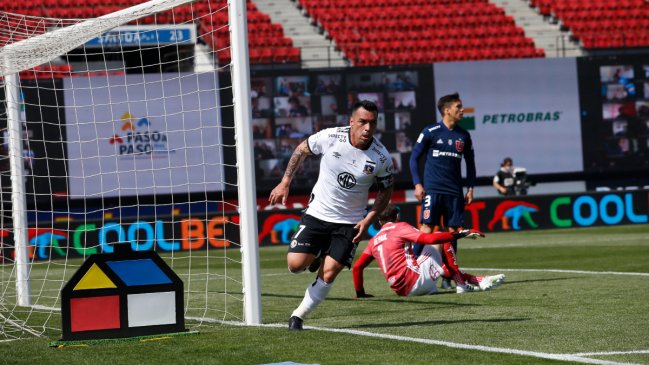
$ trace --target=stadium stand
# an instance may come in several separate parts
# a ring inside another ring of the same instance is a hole
[[[381,0],[370,2],[358,0],[299,0],[300,4],[312,19],[321,26],[355,65],[364,66],[370,65],[413,64],[446,61],[492,59],[544,57],[544,50],[536,48],[532,39],[525,36],[523,29],[517,26],[511,16],[506,15],[502,8],[483,0]],[[350,8],[355,11],[343,11]]]
[[[537,8],[542,15],[550,17],[559,22],[572,32],[574,38],[580,41],[582,46],[587,49],[618,48],[626,48],[645,47],[649,46],[649,2],[642,0],[620,0],[616,1],[600,0],[531,0],[531,5]]]
[[[313,22],[352,66],[412,64],[468,60],[545,57],[547,52],[555,52],[554,45],[543,42],[515,19],[501,0],[379,0],[370,2],[361,0],[291,0],[304,14],[305,23]],[[649,46],[649,2],[642,0],[519,0],[535,9],[550,22],[558,22],[582,48],[588,50],[645,47]],[[247,0],[250,62],[257,65],[302,64],[305,68],[304,49],[296,47],[294,37],[301,38],[295,33],[288,37],[284,27],[294,28],[292,23],[279,22],[258,8],[257,2],[269,11],[273,8],[261,0],[255,2]],[[141,19],[138,24],[184,23],[199,18],[199,33],[204,43],[215,50],[220,64],[227,64],[230,60],[227,6],[224,0],[216,4],[224,11],[214,11],[214,2],[210,10],[206,1],[200,1]],[[25,15],[58,19],[81,19],[99,16],[142,2],[138,0],[117,0],[109,4],[99,0],[57,0],[54,4],[44,0],[0,1],[0,11]],[[42,20],[24,20],[24,32],[8,32],[0,30],[0,46],[49,30],[53,23]],[[38,78],[42,69],[23,73],[24,77]],[[278,1],[274,9],[286,8],[286,3]],[[309,48],[309,42],[301,42],[297,46]],[[71,72],[54,72],[57,77]],[[317,57],[329,57],[326,51]]]
[[[255,4],[247,1],[247,9],[249,41],[249,52],[250,62],[255,64],[274,63],[295,63],[300,62],[301,58],[299,49],[293,46],[292,38],[285,36],[282,24],[272,23],[268,15],[258,10]],[[202,38],[214,49],[218,51],[219,63],[226,63],[230,62],[229,43],[229,30],[227,26],[228,11],[213,12],[210,19],[203,19],[200,33],[206,35]],[[224,1],[222,6],[227,7]]]

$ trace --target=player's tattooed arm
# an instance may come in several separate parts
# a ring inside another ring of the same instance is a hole
[[[284,206],[289,193],[289,188],[292,180],[301,164],[306,157],[307,156],[312,154],[305,140],[297,146],[290,159],[286,170],[281,182],[272,190],[269,199],[270,204],[274,204],[280,201]]]
[[[304,161],[305,157],[311,154],[307,144],[307,141],[305,140],[297,146],[292,155],[288,163],[287,169],[286,169],[283,180],[288,180],[289,185],[295,174],[302,163]]]
[[[378,215],[385,209],[389,203],[392,195],[393,190],[393,186],[387,188],[379,189],[379,190],[375,199],[374,205],[372,209]]]

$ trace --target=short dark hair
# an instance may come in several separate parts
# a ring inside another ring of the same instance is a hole
[[[372,112],[376,115],[378,115],[378,109],[377,105],[373,102],[368,100],[362,100],[353,104],[352,109],[352,114],[362,107],[366,110],[370,112]]]
[[[459,93],[455,92],[455,93],[443,96],[438,100],[437,106],[439,111],[442,116],[444,115],[444,110],[449,107],[451,106],[451,104],[461,100],[460,99]]]
[[[508,157],[504,158],[504,159],[502,163],[502,167],[503,166],[507,163],[513,164],[513,160],[509,157]]]
[[[400,212],[400,208],[393,203],[391,201],[386,208],[380,213],[378,219],[380,224],[383,224],[388,222],[392,222],[396,221],[398,216]]]

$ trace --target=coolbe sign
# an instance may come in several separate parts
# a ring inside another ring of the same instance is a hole
[[[200,250],[208,247],[217,248],[228,248],[238,235],[237,229],[238,225],[229,223],[238,223],[238,216],[217,215],[201,219],[188,217],[183,218],[169,217],[152,221],[144,220],[137,220],[129,222],[86,222],[75,224],[71,221],[66,224],[67,228],[30,228],[28,235],[30,257],[36,259],[63,258],[71,256],[82,256],[100,253],[114,253],[114,244],[130,244],[133,251],[142,251],[155,250],[161,252]],[[4,244],[5,251],[12,241],[11,232],[0,230],[0,235]],[[13,252],[0,252],[0,256],[13,257]]]
[[[435,94],[437,98],[458,91],[466,111],[460,124],[471,132],[475,152],[477,176],[493,176],[497,172],[504,157],[512,157],[515,166],[525,167],[530,174],[583,171],[581,128],[576,59],[546,59],[542,60],[527,59],[519,60],[484,61],[434,64]]]
[[[508,198],[496,198],[477,201],[466,207],[465,219],[468,227],[488,231],[512,231],[536,229],[545,229],[630,224],[647,224],[649,220],[649,191],[634,191],[621,193],[607,193],[531,196]]]
[[[634,208],[633,197],[631,193],[627,193],[622,196],[614,194],[609,194],[601,196],[595,196],[585,195],[574,198],[570,197],[560,197],[553,200],[550,206],[550,216],[553,223],[556,227],[570,227],[574,225],[585,226],[589,226],[593,225],[599,221],[607,225],[614,225],[622,223],[625,220],[632,223],[648,223],[648,218],[647,214],[638,213]],[[564,206],[568,206],[568,212],[564,216],[557,212]]]

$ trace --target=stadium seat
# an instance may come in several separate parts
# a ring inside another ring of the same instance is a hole
[[[328,33],[338,46],[355,65],[377,64],[394,64],[430,62],[432,58],[445,61],[475,59],[485,56],[468,50],[485,48],[481,39],[489,36],[508,37],[508,42],[497,46],[513,48],[511,52],[503,53],[508,57],[525,57],[545,54],[536,50],[533,43],[528,42],[522,29],[516,26],[513,18],[506,15],[503,9],[491,3],[479,0],[428,1],[408,0],[404,1],[390,0],[380,0],[369,2],[362,0],[330,0],[326,1],[298,0],[301,7]],[[357,10],[348,12],[348,7]],[[425,52],[435,50],[432,55]],[[379,58],[366,56],[372,54]],[[417,57],[412,55],[418,50]],[[350,34],[357,35],[353,39]],[[447,6],[452,2],[454,6]]]
[[[554,17],[573,33],[574,38],[580,40],[583,47],[588,49],[605,48],[619,48],[648,47],[649,43],[643,35],[643,31],[649,26],[649,2],[642,0],[622,0],[618,1],[596,0],[533,0],[532,5],[538,8],[542,14]]]

